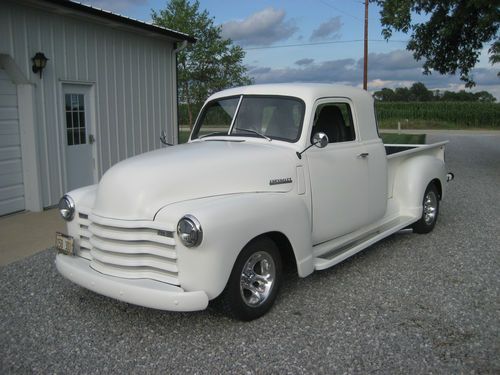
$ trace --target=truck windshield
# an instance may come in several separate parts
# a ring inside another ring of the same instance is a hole
[[[210,102],[204,107],[192,134],[192,139],[207,138],[213,136],[221,136],[258,137],[295,142],[300,138],[305,106],[303,102],[296,98],[277,96],[242,96],[220,99]]]

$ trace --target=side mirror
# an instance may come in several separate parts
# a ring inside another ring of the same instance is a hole
[[[319,133],[315,133],[312,139],[312,144],[319,148],[323,148],[327,146],[329,142],[329,139],[327,135],[326,134],[322,132],[317,132]]]
[[[159,137],[161,142],[166,145],[171,146],[173,145],[169,143],[167,141],[167,135],[165,131],[166,130],[162,130],[160,137]]]
[[[324,148],[328,145],[329,141],[328,137],[325,133],[321,132],[319,132],[314,134],[311,145],[310,145],[301,152],[296,152],[297,156],[300,160],[303,153],[313,146],[315,146],[319,148]]]

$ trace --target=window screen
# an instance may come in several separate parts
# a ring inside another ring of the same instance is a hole
[[[86,144],[85,112],[84,94],[65,94],[65,112],[66,118],[67,140],[67,146]]]

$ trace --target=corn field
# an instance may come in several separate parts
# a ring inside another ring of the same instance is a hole
[[[464,102],[377,102],[375,106],[378,120],[383,124],[391,122],[397,123],[398,121],[403,122],[407,120],[412,121],[418,120],[436,122],[442,122],[462,127],[481,128],[496,128],[500,127],[500,103]]]

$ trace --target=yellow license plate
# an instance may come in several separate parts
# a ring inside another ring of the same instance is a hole
[[[59,232],[56,232],[56,249],[61,253],[68,255],[73,255],[74,253],[74,241],[73,237],[64,234]]]

